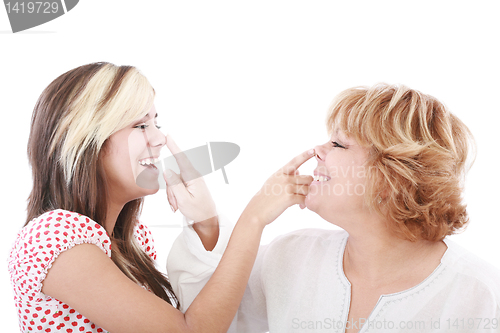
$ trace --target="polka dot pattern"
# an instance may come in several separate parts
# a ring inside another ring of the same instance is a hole
[[[111,241],[104,228],[94,221],[83,215],[65,210],[60,209],[47,212],[31,221],[19,232],[8,259],[8,266],[14,293],[14,299],[18,312],[20,332],[106,332],[66,304],[46,295],[41,292],[42,282],[57,256],[64,251],[82,243],[95,244],[111,258]],[[156,254],[151,233],[146,226],[138,222],[134,229],[134,235],[138,244],[152,259],[156,259]]]
[[[146,226],[139,222],[135,225],[134,232],[135,238],[141,249],[149,256],[154,260],[156,260],[156,251],[155,251],[153,238],[150,230]]]

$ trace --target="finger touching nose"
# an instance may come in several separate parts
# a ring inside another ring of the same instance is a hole
[[[165,137],[167,147],[173,155],[177,154],[181,152],[182,152],[173,139],[168,133]]]
[[[326,153],[324,145],[316,145],[314,149],[316,153],[315,157],[317,161],[324,161],[324,156],[325,158]]]

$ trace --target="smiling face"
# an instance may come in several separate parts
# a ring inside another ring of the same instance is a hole
[[[158,179],[159,171],[153,164],[154,160],[159,158],[161,148],[166,144],[166,137],[157,126],[156,121],[157,113],[153,105],[147,115],[133,122],[133,123],[111,135],[108,140],[105,150],[102,155],[105,172],[111,198],[124,203],[147,195],[156,193],[159,188]]]
[[[354,140],[348,137],[341,131],[335,131],[326,144],[315,146],[316,158],[318,165],[314,172],[314,180],[310,186],[310,190],[305,202],[308,209],[312,210],[328,221],[342,227],[347,222],[358,216],[366,214],[368,209],[364,201],[366,186],[366,173],[365,164],[369,155],[369,149],[361,146]]]

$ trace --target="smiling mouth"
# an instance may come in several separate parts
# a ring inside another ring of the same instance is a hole
[[[157,158],[147,158],[142,160],[141,161],[140,159],[139,164],[143,166],[152,168],[157,169],[157,168],[154,164],[159,162],[159,159]]]
[[[313,176],[313,181],[324,182],[328,181],[332,178],[326,176],[316,175]]]

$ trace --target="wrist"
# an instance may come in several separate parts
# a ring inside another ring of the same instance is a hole
[[[238,221],[238,223],[241,223],[246,224],[250,226],[253,226],[261,231],[263,231],[264,227],[268,224],[264,222],[262,218],[261,218],[257,215],[249,213],[243,212]]]

